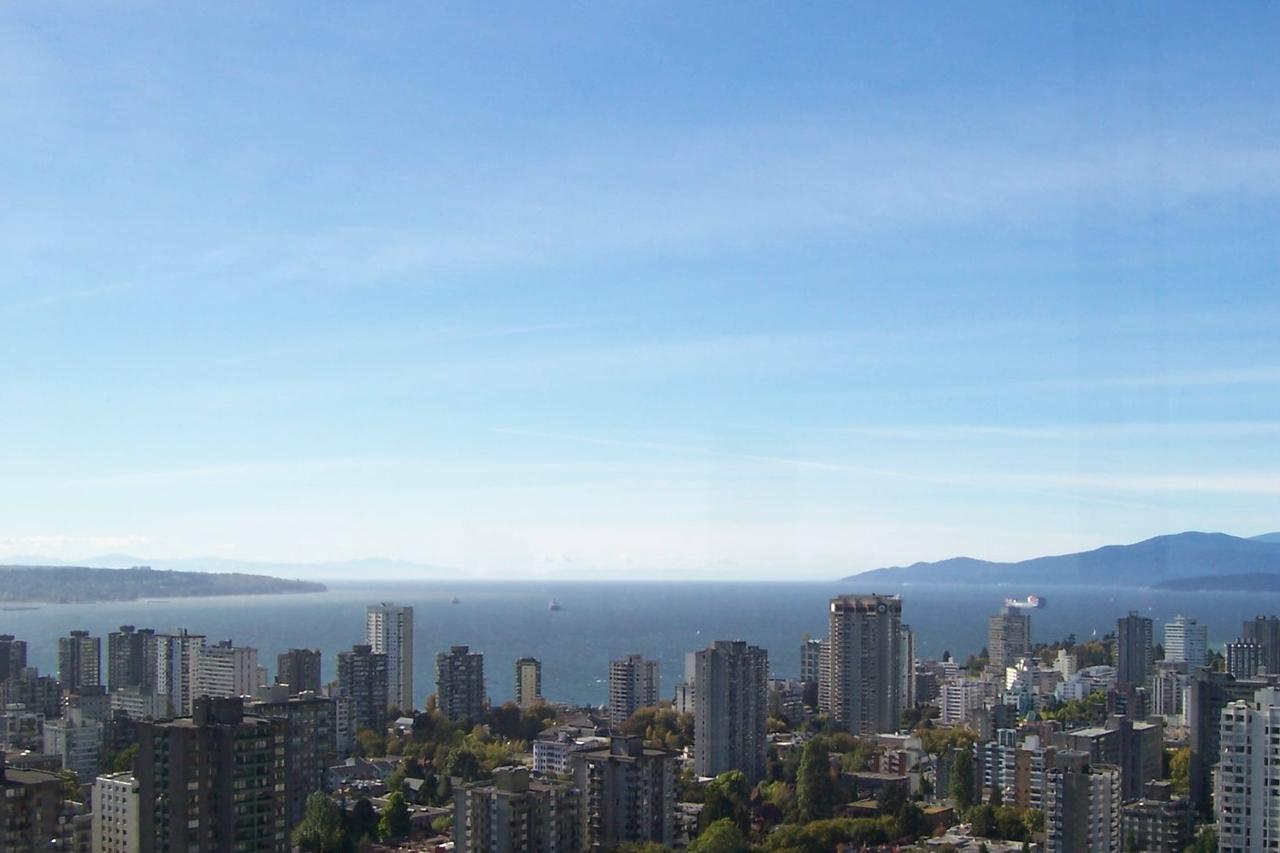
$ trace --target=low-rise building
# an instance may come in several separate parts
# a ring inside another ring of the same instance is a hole
[[[676,806],[676,754],[671,751],[645,748],[640,737],[613,736],[607,748],[580,751],[574,754],[575,783],[580,793],[581,842],[586,849],[611,849],[624,843],[652,841],[668,846],[674,845],[677,831]]]
[[[531,778],[527,767],[505,767],[495,769],[492,782],[454,787],[454,839],[456,853],[576,853],[580,848],[581,823],[579,819],[580,799],[570,784]]]
[[[1182,853],[1193,841],[1193,814],[1187,797],[1174,797],[1171,783],[1166,781],[1148,782],[1144,797],[1123,805],[1121,824],[1124,850],[1134,849],[1156,853]]]

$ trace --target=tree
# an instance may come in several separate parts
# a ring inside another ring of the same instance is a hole
[[[1180,795],[1186,795],[1189,791],[1190,749],[1185,747],[1173,751],[1169,758],[1169,777],[1172,781],[1174,791]]]
[[[139,743],[132,743],[114,757],[112,767],[115,772],[121,772],[132,771],[134,768],[134,764],[139,748]]]
[[[999,784],[995,784],[992,789],[989,799],[989,803],[994,807],[998,807],[1003,805],[1003,795]]]
[[[370,800],[365,797],[361,797],[354,803],[347,824],[347,832],[353,840],[358,842],[366,838],[376,838],[378,827],[378,816]]]
[[[360,729],[355,736],[359,753],[363,756],[381,756],[386,754],[386,733],[380,734],[370,729]]]
[[[300,823],[293,830],[291,839],[294,846],[307,853],[341,853],[348,848],[348,839],[344,831],[341,812],[337,805],[323,792],[314,792],[307,798],[304,815]]]
[[[968,813],[968,818],[972,828],[973,835],[977,837],[992,837],[996,830],[995,811],[990,805],[978,805],[971,808]]]
[[[975,799],[975,784],[971,751],[967,749],[961,749],[955,752],[951,768],[950,793],[959,812],[969,809],[973,804]]]
[[[1191,845],[1187,848],[1186,853],[1215,853],[1218,849],[1218,836],[1216,830],[1212,827],[1207,826],[1202,828]]]
[[[450,755],[446,767],[446,774],[450,777],[460,777],[466,782],[473,781],[481,775],[481,768],[479,760],[474,752],[466,748],[455,749]]]
[[[894,832],[894,838],[908,838],[914,841],[926,832],[926,828],[924,814],[918,805],[908,800],[904,800],[895,815]]]
[[[701,823],[707,827],[724,819],[728,819],[741,829],[749,829],[750,815],[749,802],[751,794],[751,787],[742,771],[734,770],[719,774],[707,785],[704,794],[704,805],[701,815]]]
[[[378,833],[381,840],[404,838],[409,835],[411,828],[410,814],[403,794],[397,791],[390,795],[378,821]]]
[[[835,803],[835,791],[830,772],[830,757],[825,741],[821,738],[814,738],[805,745],[797,773],[796,795],[798,818],[803,823],[829,818]]]
[[[688,853],[749,853],[750,848],[742,832],[732,819],[724,818],[713,823],[688,846]]]

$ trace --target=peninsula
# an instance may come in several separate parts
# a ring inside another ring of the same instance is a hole
[[[325,592],[327,587],[320,583],[241,573],[216,573],[157,570],[142,566],[125,569],[115,569],[74,566],[0,566],[0,602],[80,603],[104,601],[128,601],[143,598],[169,598],[235,595]]]

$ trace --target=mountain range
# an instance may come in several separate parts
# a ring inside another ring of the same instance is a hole
[[[1222,533],[1185,532],[1156,537],[1128,545],[1112,545],[1077,553],[1040,557],[1014,562],[996,562],[967,557],[876,569],[849,576],[841,580],[878,581],[889,583],[1034,583],[1039,586],[1078,584],[1097,586],[1126,586],[1228,590],[1237,589],[1257,589],[1268,582],[1266,576],[1275,575],[1275,588],[1280,589],[1280,532],[1245,538]]]

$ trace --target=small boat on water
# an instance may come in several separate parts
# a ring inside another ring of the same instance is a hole
[[[548,611],[558,611],[563,609],[557,600],[553,598],[549,601],[548,606]]]
[[[455,596],[451,598],[450,603],[454,605],[460,604],[461,603],[459,598]]]

